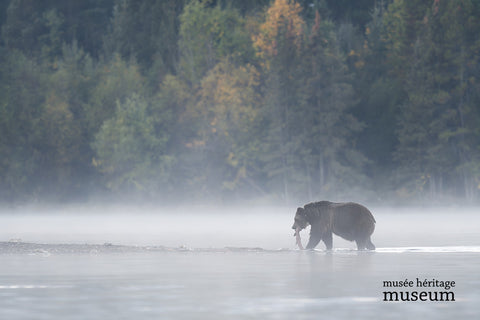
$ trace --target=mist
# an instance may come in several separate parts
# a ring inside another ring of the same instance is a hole
[[[51,243],[100,244],[107,243],[136,246],[156,246],[200,248],[245,247],[272,249],[295,249],[295,241],[291,228],[296,207],[253,206],[249,207],[207,206],[162,207],[127,205],[122,206],[114,205],[82,206],[67,205],[48,208],[28,206],[1,210],[0,235],[4,241],[14,240],[38,243]],[[407,247],[469,245],[475,240],[480,230],[480,218],[477,213],[477,208],[443,207],[407,208],[375,207],[372,210],[377,221],[377,227],[373,236],[375,242],[381,243],[382,247]],[[335,236],[335,247],[355,248],[355,244]],[[308,239],[308,229],[301,233],[304,242]]]

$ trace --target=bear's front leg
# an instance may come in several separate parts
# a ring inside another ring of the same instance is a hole
[[[314,249],[318,244],[321,240],[322,238],[321,234],[315,233],[311,233],[310,236],[309,241],[306,247],[306,249]]]

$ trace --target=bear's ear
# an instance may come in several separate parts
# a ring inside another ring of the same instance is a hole
[[[303,210],[304,212],[304,209],[300,207],[298,209],[297,207],[297,212],[295,213],[302,215],[304,214]]]

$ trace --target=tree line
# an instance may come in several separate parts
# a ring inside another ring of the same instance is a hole
[[[381,202],[446,201],[479,202],[480,191],[480,2],[476,0],[344,0],[247,0],[87,0],[1,0],[0,5],[0,200],[6,202],[31,201],[79,201],[115,197],[165,202],[188,201],[236,202],[247,201],[286,203],[324,199],[344,200],[359,199]]]

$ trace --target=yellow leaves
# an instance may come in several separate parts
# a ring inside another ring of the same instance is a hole
[[[58,118],[65,118],[69,121],[72,117],[68,104],[62,99],[58,97],[57,96],[54,92],[50,93],[46,100],[46,105],[45,109],[47,113]]]
[[[352,49],[347,56],[355,61],[354,64],[355,68],[360,69],[364,67],[365,65],[365,61],[361,59],[361,57],[360,53],[356,52]]]
[[[230,190],[234,190],[240,182],[241,180],[246,178],[247,176],[247,169],[240,159],[239,159],[237,155],[232,152],[230,152],[227,157],[226,161],[234,170],[234,176],[232,180],[230,181],[224,181],[222,185],[224,189]]]
[[[239,163],[238,158],[236,158],[234,153],[232,152],[230,152],[227,158],[227,163],[233,167],[237,167]]]
[[[188,148],[195,148],[204,147],[206,145],[206,141],[205,140],[201,140],[195,139],[193,141],[185,143],[185,146]]]
[[[215,117],[210,123],[211,126],[215,126],[217,123],[217,118]]]
[[[301,44],[305,23],[300,15],[301,10],[301,6],[297,3],[293,1],[283,0],[275,0],[275,1],[268,10],[266,16],[266,20],[260,27],[260,32],[252,37],[255,46],[258,50],[257,55],[261,57],[269,56],[273,56],[277,54],[277,45],[276,41],[281,29],[285,27],[289,37],[293,37],[296,45],[299,48]]]
[[[92,165],[96,168],[100,166],[102,162],[101,160],[97,160],[94,156],[92,159]]]
[[[440,90],[435,94],[433,96],[433,101],[438,104],[445,104],[451,99],[451,95],[446,91],[442,90]]]
[[[103,173],[110,174],[115,172],[115,169],[113,165],[109,165],[107,167],[104,162],[99,159],[96,159],[94,156],[92,159],[92,164],[98,171]]]
[[[199,86],[195,102],[188,105],[189,113],[195,117],[194,121],[200,125],[195,126],[196,132],[195,137],[185,143],[185,147],[193,151],[198,150],[202,151],[213,149],[222,151],[217,154],[209,153],[207,157],[219,157],[228,172],[221,183],[224,190],[234,190],[240,186],[247,175],[247,166],[249,153],[248,146],[255,134],[251,131],[256,129],[258,118],[258,102],[261,98],[259,94],[259,74],[255,67],[247,64],[238,66],[228,59],[224,59],[215,66],[202,80]]]
[[[358,60],[360,61],[356,61],[354,65],[355,65],[355,68],[360,69],[364,67],[365,66],[365,62],[362,60]]]
[[[248,65],[236,67],[228,61],[222,61],[201,81],[201,88],[199,92],[199,103],[196,105],[197,113],[208,119],[209,128],[208,132],[220,134],[227,137],[234,128],[239,128],[239,130],[248,130],[248,123],[255,119],[257,111],[255,110],[254,105],[258,98],[255,88],[258,84],[258,72],[253,66]]]

